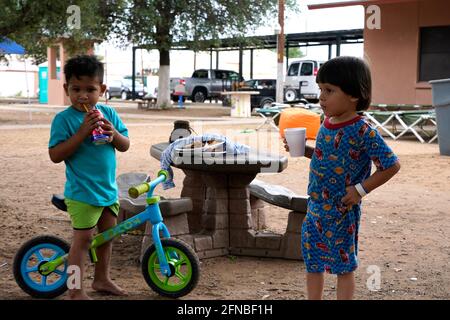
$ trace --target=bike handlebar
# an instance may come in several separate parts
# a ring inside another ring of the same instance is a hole
[[[137,198],[141,195],[145,193],[153,190],[158,184],[163,182],[166,181],[169,176],[169,173],[165,170],[160,170],[158,173],[158,178],[152,181],[148,182],[144,182],[138,185],[129,188],[128,193],[131,198]]]

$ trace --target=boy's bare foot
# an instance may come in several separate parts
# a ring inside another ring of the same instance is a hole
[[[104,281],[93,281],[92,286],[93,290],[103,293],[108,294],[119,296],[128,296],[128,292],[118,286],[110,280],[106,280]]]
[[[80,291],[81,290],[77,290],[73,292],[69,292],[65,299],[66,300],[94,300],[84,292]]]

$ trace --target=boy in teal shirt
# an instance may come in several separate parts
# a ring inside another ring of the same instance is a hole
[[[87,252],[92,240],[95,226],[102,232],[114,226],[119,211],[118,192],[116,181],[116,163],[115,150],[122,152],[127,151],[129,147],[128,131],[115,110],[105,105],[96,104],[107,88],[103,83],[103,65],[94,56],[82,55],[69,59],[64,67],[65,79],[64,89],[71,101],[71,106],[56,115],[52,122],[49,146],[49,156],[54,163],[65,162],[66,166],[65,202],[72,221],[72,225],[74,230],[72,244],[69,252],[68,265],[79,265],[82,284],[84,266]],[[98,262],[95,266],[95,273],[92,289],[117,295],[126,295],[125,291],[112,282],[109,276],[109,264],[113,242],[109,242],[98,248]],[[91,140],[92,131],[99,126],[103,129],[103,133],[109,137],[107,144],[95,145]],[[69,290],[69,299],[89,299],[82,286],[78,288]]]

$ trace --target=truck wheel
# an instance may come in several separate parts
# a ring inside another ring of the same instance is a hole
[[[207,94],[205,90],[203,89],[196,89],[193,93],[192,97],[193,95],[192,101],[198,103],[202,103],[206,100]]]
[[[264,108],[269,108],[271,107],[273,102],[274,102],[274,99],[270,98],[266,98],[262,100],[260,104],[260,108],[266,109]]]
[[[128,96],[126,91],[122,91],[121,95],[121,99],[126,100],[127,100]]]
[[[294,89],[291,88],[286,90],[284,96],[285,94],[285,101],[290,102],[296,100],[297,96],[297,93],[295,89]]]

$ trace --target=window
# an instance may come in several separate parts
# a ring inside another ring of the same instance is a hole
[[[288,72],[288,76],[298,76],[299,67],[299,63],[292,63],[290,67],[289,68]]]
[[[208,77],[208,71],[206,70],[198,70],[194,72],[192,77],[195,78],[202,78],[207,79]]]
[[[301,67],[300,75],[303,76],[309,76],[313,75],[313,64],[311,63],[303,63]]]
[[[424,27],[420,29],[420,46],[419,77],[419,81],[428,81],[432,80],[450,78],[450,26],[442,26],[438,27]]]

